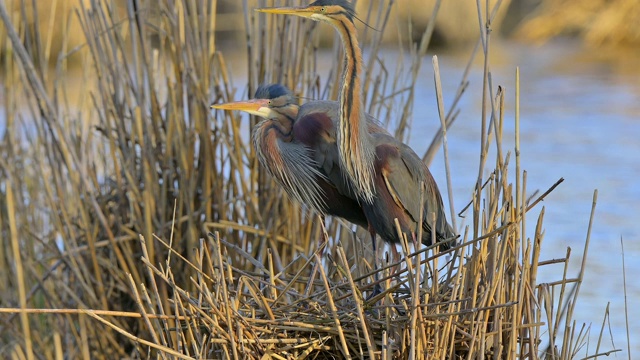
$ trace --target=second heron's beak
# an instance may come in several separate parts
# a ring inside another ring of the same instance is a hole
[[[311,17],[311,16],[317,12],[311,7],[279,7],[275,8],[259,8],[254,10],[256,11],[266,13],[278,14],[289,15],[294,15],[307,18]]]
[[[219,104],[211,105],[211,108],[215,109],[226,110],[237,110],[242,111],[258,116],[265,118],[268,118],[272,111],[268,106],[270,101],[267,99],[250,99],[252,100],[234,102]]]

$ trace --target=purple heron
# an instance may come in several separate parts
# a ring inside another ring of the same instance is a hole
[[[337,150],[342,172],[346,174],[354,188],[368,222],[375,250],[375,234],[380,235],[385,242],[400,243],[400,238],[393,219],[397,219],[403,233],[416,235],[420,222],[423,230],[421,242],[426,245],[432,245],[432,229],[437,242],[448,240],[440,245],[442,249],[449,249],[455,236],[453,230],[447,222],[442,199],[436,183],[428,168],[410,147],[386,133],[375,133],[367,130],[367,117],[363,110],[363,99],[361,81],[364,72],[361,52],[357,39],[357,31],[354,24],[355,12],[352,4],[344,0],[318,0],[307,6],[297,7],[263,8],[256,11],[268,13],[294,15],[328,23],[337,30],[343,43],[345,56],[341,87],[338,101],[339,105],[337,135]],[[423,183],[425,187],[424,198],[420,201],[421,187]],[[435,213],[435,222],[431,220]]]
[[[263,118],[252,130],[252,141],[260,163],[293,200],[310,207],[321,214],[339,217],[365,228],[369,228],[367,220],[355,194],[342,173],[337,153],[336,138],[338,103],[333,101],[313,101],[300,107],[289,89],[280,84],[260,85],[252,100],[213,105],[212,108],[226,110],[239,110]],[[368,131],[372,133],[387,133],[385,129],[376,124],[371,118],[367,123]]]
[[[375,176],[376,192],[373,205],[359,201],[346,179],[338,157],[338,148],[336,142],[337,123],[339,104],[334,101],[312,101],[298,106],[291,92],[285,86],[274,84],[260,86],[252,100],[215,105],[211,108],[227,110],[239,110],[264,118],[252,130],[252,140],[260,163],[293,200],[309,206],[320,213],[339,217],[369,230],[375,253],[375,234],[379,234],[385,242],[396,243],[400,241],[394,225],[394,218],[398,218],[403,232],[414,233],[419,212],[419,190],[417,195],[409,193],[412,189],[396,189],[385,184],[396,184],[403,177],[427,183],[425,199],[433,197],[429,196],[430,183],[435,189],[437,197],[425,202],[425,219],[427,209],[438,209],[438,221],[437,234],[437,240],[454,237],[444,218],[442,201],[428,169],[410,148],[394,138],[371,117],[367,115],[366,128],[376,143],[375,152],[384,157],[375,161],[384,177]],[[427,225],[421,242],[431,245],[431,233]],[[379,163],[380,159],[385,159],[384,163]]]
[[[339,157],[348,178],[361,198],[365,201],[371,203],[375,193],[374,184],[374,173],[375,149],[366,128],[366,118],[361,94],[362,92],[360,77],[364,74],[360,48],[357,39],[355,26],[353,22],[354,12],[352,5],[345,1],[337,1],[317,1],[306,7],[294,8],[270,8],[258,9],[258,11],[280,14],[289,14],[296,15],[330,23],[339,31],[345,50],[345,60],[342,75],[343,80],[338,99],[339,105],[339,125],[337,135],[337,141],[339,152]]]

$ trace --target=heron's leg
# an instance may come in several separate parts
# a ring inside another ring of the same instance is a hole
[[[321,222],[322,233],[316,242],[317,247],[314,253],[318,253],[322,259],[326,250],[326,246],[325,246],[328,242],[328,237],[327,232],[325,226],[325,214],[319,214],[318,216]],[[318,267],[322,265],[316,262],[314,266],[310,277],[308,283],[306,295],[311,294],[313,291],[314,286],[315,278],[318,271]],[[314,255],[312,252],[311,256],[313,257]]]
[[[420,243],[417,238],[417,234],[414,232],[411,233],[414,247],[414,250],[412,251],[417,252],[420,248],[421,241]],[[417,255],[419,260],[418,259],[418,264],[421,262],[422,256],[423,255]],[[423,279],[422,277],[421,281],[425,281],[424,277]],[[420,267],[419,264],[418,267]]]
[[[374,265],[374,280],[375,284],[371,298],[381,293],[382,292],[379,282],[378,284],[379,279],[378,270],[378,255],[376,247],[376,234],[374,229],[369,224],[369,232],[371,237],[373,253],[374,255],[373,259]]]
[[[391,259],[390,263],[399,263],[402,257],[402,256],[398,250],[396,244],[392,243],[390,246]],[[396,265],[398,266],[394,266],[391,270],[392,275],[397,275],[401,268],[401,265]]]

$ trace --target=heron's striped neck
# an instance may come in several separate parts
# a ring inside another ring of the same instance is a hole
[[[281,115],[278,120],[274,120],[279,122],[281,126],[286,128],[288,133],[290,133],[292,129],[300,107],[296,104],[287,103],[287,104],[279,106],[273,106],[272,109]]]
[[[339,96],[339,116],[338,143],[340,157],[350,180],[361,197],[369,203],[374,194],[373,185],[374,168],[373,170],[374,150],[367,128],[363,102],[363,93],[361,79],[363,75],[362,54],[357,39],[357,31],[352,21],[343,15],[336,20],[340,20],[335,24],[343,43],[345,54],[344,67],[342,77],[342,85]]]

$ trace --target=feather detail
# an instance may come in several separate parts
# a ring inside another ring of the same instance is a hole
[[[375,195],[374,179],[375,173],[374,163],[375,157],[375,150],[368,129],[363,104],[363,92],[360,78],[364,72],[362,68],[362,55],[356,36],[357,32],[353,23],[347,16],[338,16],[335,21],[331,23],[337,30],[342,40],[345,53],[344,68],[342,74],[342,85],[338,100],[340,104],[339,113],[339,125],[337,135],[337,140],[341,162],[347,176],[359,197],[368,203],[372,203]]]
[[[318,170],[318,166],[311,155],[311,150],[304,145],[283,141],[282,127],[277,122],[267,120],[258,124],[253,132],[252,139],[256,148],[262,150],[257,152],[260,163],[266,168],[269,173],[284,190],[292,200],[308,206],[321,213],[326,213],[326,204],[324,198],[324,192],[318,183],[318,179],[326,179],[324,175]]]

